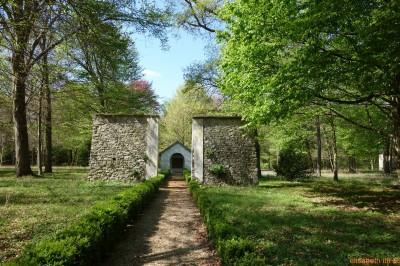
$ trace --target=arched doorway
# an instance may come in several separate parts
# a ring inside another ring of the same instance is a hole
[[[171,173],[174,174],[181,174],[183,173],[184,163],[184,157],[183,155],[179,153],[176,153],[172,155],[170,159],[170,165]]]

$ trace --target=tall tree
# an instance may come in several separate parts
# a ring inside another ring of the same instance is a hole
[[[30,167],[30,154],[28,136],[26,114],[26,105],[25,101],[26,95],[26,82],[34,59],[33,56],[37,43],[30,43],[31,38],[38,36],[33,36],[36,23],[45,6],[44,2],[34,1],[21,1],[5,2],[0,3],[0,18],[2,29],[2,37],[7,40],[11,53],[11,57],[13,81],[13,112],[15,139],[16,165],[16,172],[17,176],[28,175],[33,173]]]
[[[165,104],[160,125],[161,136],[160,143],[161,148],[165,148],[173,142],[176,141],[180,141],[183,145],[191,146],[191,130],[192,116],[196,114],[203,114],[215,112],[216,108],[214,101],[206,94],[204,89],[196,88],[198,89],[190,89],[183,87],[177,91],[177,95]]]
[[[122,34],[118,28],[111,24],[102,22],[100,15],[97,22],[97,27],[93,29],[90,25],[84,27],[68,45],[67,50],[68,55],[76,65],[76,79],[89,81],[93,84],[99,100],[103,112],[109,111],[108,101],[114,99],[113,88],[120,86],[122,82],[126,82],[139,78],[141,73],[140,67],[138,66],[137,53],[130,39]]]
[[[32,173],[30,166],[29,145],[27,126],[27,113],[26,96],[29,76],[34,65],[60,44],[85,28],[95,28],[100,27],[99,18],[102,23],[111,24],[115,27],[121,29],[124,23],[128,23],[137,30],[150,32],[163,39],[163,29],[168,26],[165,15],[146,1],[142,1],[143,5],[139,5],[132,1],[66,1],[59,1],[19,0],[17,1],[0,1],[0,22],[2,47],[6,47],[11,58],[13,85],[13,111],[15,134],[16,172],[17,176],[28,175]],[[46,116],[46,140],[48,149],[51,147],[51,97],[48,97],[50,91],[46,90],[47,111]],[[40,44],[43,39],[48,41],[45,50],[39,50]],[[47,162],[51,162],[51,150],[48,151]],[[57,38],[47,38],[51,33]],[[50,171],[50,167],[45,167]]]
[[[253,1],[236,0],[226,4],[220,14],[226,24],[226,30],[220,34],[223,50],[221,62],[222,74],[222,91],[241,104],[242,113],[250,121],[257,123],[269,122],[292,114],[305,105],[313,104],[323,106],[329,103],[330,109],[334,115],[363,128],[393,136],[396,149],[399,149],[399,104],[400,42],[400,2],[395,0],[387,1],[317,1]],[[381,120],[387,121],[385,127],[374,126],[382,124],[380,120],[355,120],[351,113],[346,111],[346,105],[363,110],[366,105],[371,109],[381,113]]]

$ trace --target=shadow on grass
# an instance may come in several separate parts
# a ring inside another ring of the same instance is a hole
[[[93,202],[97,200],[101,200],[105,199],[105,195],[110,194],[114,196],[127,186],[114,186],[112,187],[104,187],[104,190],[91,190],[84,192],[70,191],[72,192],[54,190],[50,189],[47,191],[35,194],[29,194],[22,192],[16,192],[0,193],[0,205],[5,204],[27,205],[38,204],[78,204],[82,203],[86,205],[88,203]]]
[[[373,185],[363,182],[349,182],[345,183],[334,184],[326,183],[318,183],[312,186],[312,190],[311,191],[320,195],[337,197],[342,200],[329,200],[327,204],[343,204],[360,208],[365,208],[383,213],[396,212],[400,211],[400,188],[396,185],[386,185],[382,184],[379,186]]]
[[[207,189],[207,194],[212,203],[210,216],[214,226],[215,234],[221,237],[221,241],[228,243],[232,239],[246,239],[253,243],[252,251],[259,256],[264,257],[269,265],[347,265],[350,257],[400,257],[400,252],[398,248],[400,233],[398,222],[386,220],[384,214],[366,211],[349,212],[338,208],[322,206],[318,207],[308,202],[306,198],[293,191],[254,189],[242,192],[228,188],[223,189]]]

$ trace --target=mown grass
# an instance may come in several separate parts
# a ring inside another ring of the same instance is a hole
[[[272,265],[349,265],[349,258],[400,258],[400,189],[399,182],[392,179],[378,179],[347,179],[336,183],[327,179],[312,180],[305,182],[290,182],[279,180],[261,180],[259,187],[206,187],[202,189],[210,202],[206,208],[211,210],[206,218],[210,220],[220,245],[227,247],[234,244],[233,251],[227,253],[227,258],[221,258],[229,264],[242,263],[257,263]],[[243,247],[244,253],[238,252],[240,245],[246,245],[251,247]],[[247,260],[241,260],[245,255]],[[257,257],[256,261],[250,258]]]
[[[82,168],[56,168],[54,174],[47,174],[43,177],[30,177],[16,178],[13,169],[7,168],[0,168],[0,263],[7,261],[19,255],[24,246],[30,241],[35,241],[47,235],[56,231],[77,220],[89,211],[95,203],[112,198],[119,192],[132,185],[128,183],[116,182],[104,182],[100,181],[90,182],[86,179],[87,170]]]

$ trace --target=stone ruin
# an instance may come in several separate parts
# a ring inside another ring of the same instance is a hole
[[[138,180],[145,179],[157,175],[159,157],[158,148],[158,123],[159,117],[155,115],[121,115],[99,114],[94,117],[89,176],[91,180],[99,179],[106,180]],[[259,162],[256,139],[244,128],[244,124],[240,117],[224,116],[194,116],[192,126],[192,141],[191,158],[192,176],[202,183],[244,185],[257,184],[259,175]],[[172,162],[168,156],[168,163]]]
[[[151,177],[157,175],[158,165],[158,121],[159,117],[155,115],[126,115],[104,114],[99,114],[94,117],[93,124],[93,129],[89,169],[89,179],[93,180],[97,179],[110,180],[138,180]]]
[[[257,143],[255,137],[243,128],[244,123],[240,117],[224,116],[194,116],[192,123],[192,177],[203,183],[213,184],[220,183],[242,185],[257,184],[259,176],[259,161],[257,149]]]

